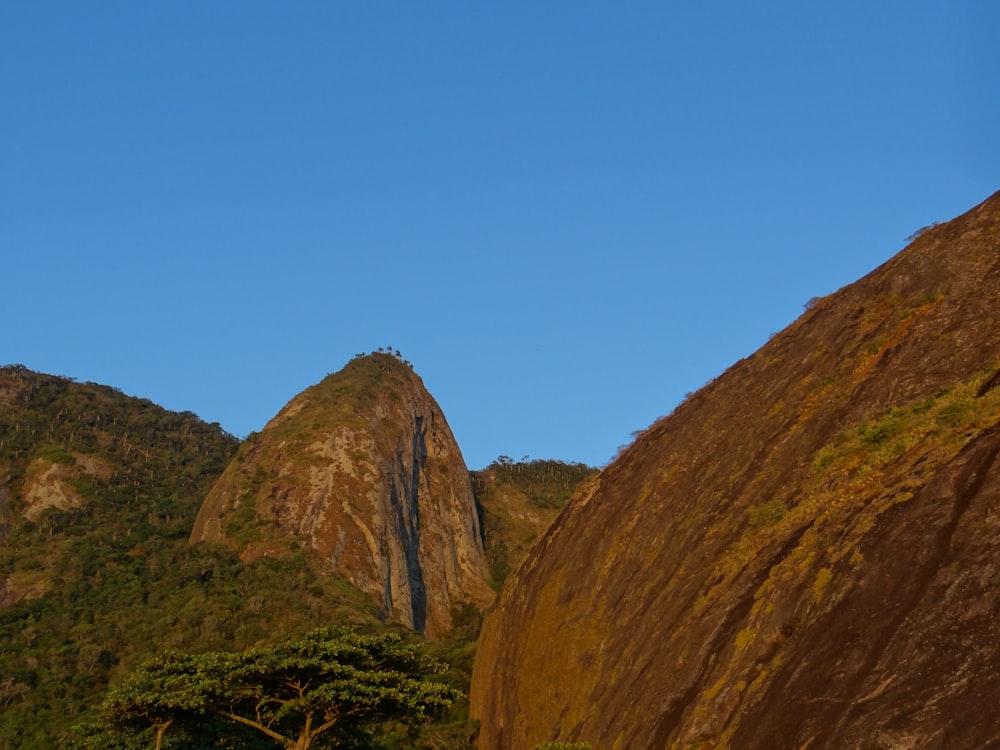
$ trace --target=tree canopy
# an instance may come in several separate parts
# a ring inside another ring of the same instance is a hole
[[[242,653],[212,652],[198,655],[166,653],[136,668],[120,685],[110,691],[101,708],[110,724],[124,730],[146,729],[154,734],[158,749],[171,726],[189,727],[222,719],[259,732],[288,749],[304,750],[321,741],[355,742],[382,721],[418,723],[447,709],[462,693],[430,678],[445,668],[394,633],[368,635],[347,628],[325,627],[275,645],[254,648]]]

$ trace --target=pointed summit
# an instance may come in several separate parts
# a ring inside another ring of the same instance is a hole
[[[384,618],[436,637],[450,628],[452,607],[466,600],[481,606],[491,599],[478,517],[467,468],[442,411],[408,364],[389,352],[357,356],[342,369],[292,399],[259,434],[249,437],[208,495],[196,521],[190,540],[223,542],[237,549],[243,558],[287,554],[290,547],[304,549],[317,567],[338,573],[377,599]]]

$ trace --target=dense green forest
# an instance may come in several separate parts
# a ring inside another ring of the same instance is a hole
[[[298,551],[281,560],[262,558],[245,565],[226,548],[187,544],[191,523],[207,489],[237,448],[238,439],[188,413],[174,413],[109,388],[36,373],[17,366],[0,368],[0,605],[0,749],[50,748],[63,742],[72,726],[92,718],[108,687],[147,657],[167,648],[196,652],[243,649],[332,622],[376,622],[369,598],[335,576],[315,577]],[[44,486],[42,474],[60,478],[60,493],[74,498],[69,507],[25,508],[24,489],[31,484]]]
[[[228,547],[187,543],[192,523],[206,493],[240,445],[236,437],[188,412],[176,413],[112,388],[34,372],[17,365],[0,368],[0,750],[64,747],[153,747],[155,726],[108,725],[108,701],[154,661],[171,652],[193,659],[263,649],[331,624],[348,625],[370,635],[392,633],[444,668],[431,678],[461,696],[467,692],[481,614],[469,605],[456,608],[451,636],[435,644],[378,621],[372,599],[335,574],[317,576],[298,547],[282,558],[263,557],[244,563]],[[586,466],[539,461],[517,463],[503,458],[472,478],[478,498],[485,506],[513,487],[552,517],[581,479],[595,472]],[[464,698],[421,716],[416,725],[388,715],[358,741],[358,747],[468,748],[476,727],[468,722]],[[179,727],[163,736],[165,748],[237,747],[252,748],[281,747],[276,739],[207,717],[194,733]],[[516,562],[506,548],[496,512],[483,511],[495,554],[502,547],[504,571]]]

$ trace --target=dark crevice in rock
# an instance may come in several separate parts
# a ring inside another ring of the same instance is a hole
[[[984,396],[999,384],[1000,384],[1000,370],[998,370],[981,386],[976,395],[976,398],[980,398]]]

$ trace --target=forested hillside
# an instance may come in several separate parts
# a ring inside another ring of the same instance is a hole
[[[243,443],[191,413],[175,413],[110,387],[37,373],[14,364],[0,371],[0,749],[150,747],[157,735],[168,748],[279,747],[277,740],[212,712],[214,692],[194,692],[202,709],[175,716],[165,706],[177,697],[151,678],[166,669],[192,689],[211,683],[186,677],[185,664],[203,671],[217,664],[273,664],[281,650],[310,642],[305,634],[330,625],[358,627],[374,645],[401,635],[386,623],[377,603],[338,574],[310,563],[308,550],[289,538],[271,553],[240,557],[233,545],[188,541],[196,516],[210,488],[239,456],[258,450],[259,435]],[[550,461],[512,461],[503,457],[486,469],[470,473],[498,584],[550,523],[578,484],[597,472],[587,466]],[[383,701],[366,713],[381,747],[468,748],[476,727],[468,721],[465,701],[481,614],[469,603],[454,606],[449,616],[453,628],[432,645],[403,632],[425,658],[437,659],[446,672],[429,678],[460,699],[393,707]],[[365,399],[380,399],[380,358],[355,361],[365,379]],[[316,737],[317,746],[344,735],[340,727]],[[346,636],[332,631],[321,648],[337,648]],[[236,680],[220,676],[213,689],[236,690]],[[388,371],[399,377],[415,379],[393,360]],[[296,731],[293,720],[285,718],[273,730]],[[410,695],[437,695],[422,686]],[[361,695],[349,685],[342,695]],[[353,739],[366,747],[363,732]]]
[[[101,699],[108,685],[154,651],[168,647],[196,651],[244,647],[330,622],[373,619],[374,608],[368,598],[334,576],[319,579],[310,572],[299,554],[280,560],[265,558],[243,565],[231,551],[215,546],[188,546],[192,521],[207,489],[236,449],[237,439],[189,413],[174,413],[107,387],[32,372],[18,365],[0,368],[0,704],[0,749],[50,748]]]

